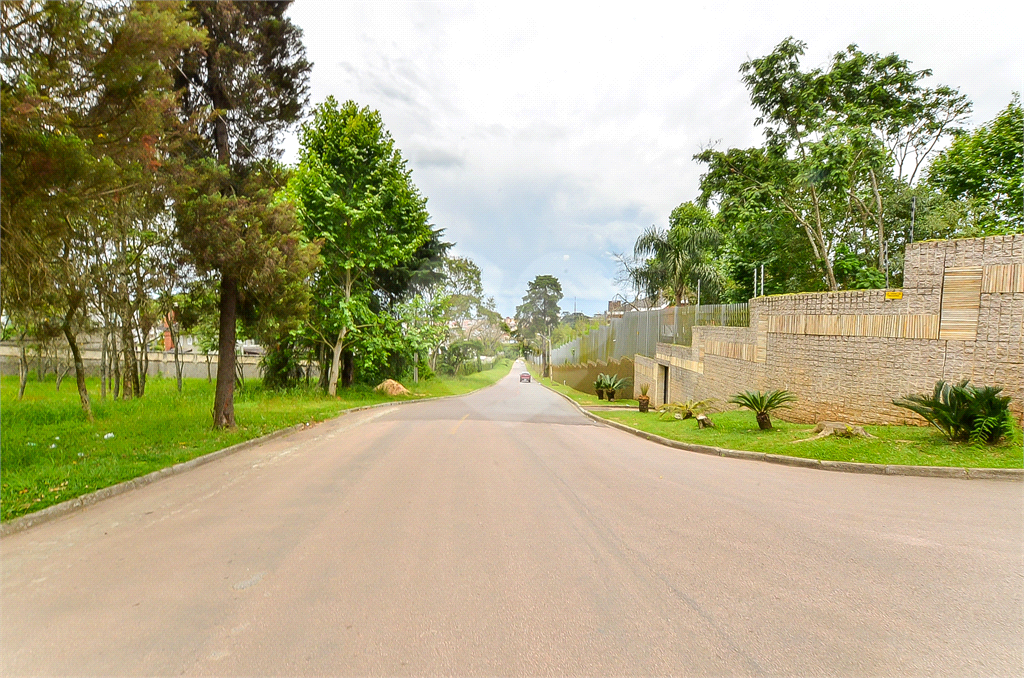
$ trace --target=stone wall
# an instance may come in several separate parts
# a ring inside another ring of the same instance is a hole
[[[1024,234],[976,239],[914,243],[907,247],[903,290],[873,290],[769,296],[750,300],[750,327],[694,327],[692,347],[659,344],[655,360],[637,360],[635,390],[645,383],[660,390],[657,402],[663,402],[663,369],[667,369],[669,401],[712,398],[722,402],[739,391],[785,388],[797,395],[798,401],[781,418],[799,422],[839,419],[862,423],[924,423],[917,415],[893,405],[891,400],[912,393],[931,392],[937,380],[956,381],[967,378],[977,385],[1001,385],[1019,422],[1024,418]]]

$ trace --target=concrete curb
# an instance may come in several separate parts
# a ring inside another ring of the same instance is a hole
[[[222,458],[311,427],[314,424],[297,424],[192,459],[63,502],[0,524],[0,538],[23,531],[33,526],[50,522],[112,497],[143,487],[161,479],[177,475]],[[359,411],[457,398],[484,390],[497,384],[500,380],[465,394],[421,398],[416,400],[397,401],[361,406],[345,410],[327,421],[331,421]]]
[[[643,431],[618,422],[605,419],[587,410],[574,400],[542,383],[537,382],[552,392],[564,398],[586,416],[600,423],[666,446],[690,452],[798,467],[849,473],[987,480],[1024,481],[1024,469],[974,468],[888,465],[822,460],[728,449],[681,442]]]

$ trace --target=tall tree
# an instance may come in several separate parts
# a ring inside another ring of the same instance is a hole
[[[1010,103],[995,119],[973,131],[959,134],[950,146],[939,155],[927,170],[927,183],[950,199],[965,205],[967,213],[962,221],[976,221],[978,235],[1002,230],[1018,232],[1024,229],[1024,129],[1024,114],[1019,93],[1015,93]]]
[[[724,288],[723,276],[711,261],[714,251],[722,242],[722,236],[712,224],[713,218],[707,209],[688,202],[677,206],[670,215],[668,231],[662,231],[653,226],[639,237],[634,248],[634,255],[639,258],[647,257],[645,263],[635,269],[636,285],[652,299],[664,294],[670,297],[675,305],[681,305],[684,300],[695,296],[699,285],[706,299],[716,298]]]
[[[204,49],[185,52],[176,66],[177,84],[181,92],[183,113],[199,122],[202,132],[191,149],[190,180],[184,186],[176,204],[179,239],[192,254],[200,271],[216,271],[220,277],[218,366],[213,418],[215,427],[235,426],[233,403],[237,325],[240,308],[261,291],[270,296],[293,281],[306,277],[315,265],[316,249],[307,243],[289,205],[278,200],[273,193],[285,184],[280,171],[271,161],[279,152],[276,145],[280,133],[299,118],[306,102],[310,67],[301,38],[301,32],[285,14],[290,2],[188,2],[195,25],[209,36]]]
[[[314,110],[313,119],[303,125],[300,137],[300,166],[290,186],[308,237],[322,242],[323,265],[314,284],[315,298],[313,328],[330,348],[331,358],[327,382],[328,393],[336,395],[343,352],[352,346],[362,329],[380,325],[374,294],[383,270],[406,264],[437,234],[429,226],[426,202],[415,186],[403,158],[377,112],[349,101],[340,106],[332,96]],[[351,382],[351,375],[345,375],[344,385]]]
[[[161,159],[172,150],[177,136],[176,100],[163,63],[201,40],[201,35],[185,23],[180,3],[48,3],[27,1],[2,4],[3,77],[2,160],[2,226],[4,245],[2,280],[4,311],[16,313],[30,307],[50,309],[75,358],[76,380],[83,408],[90,417],[90,407],[76,330],[88,322],[90,302],[95,302],[92,260],[97,256],[96,245],[111,230],[112,216],[123,204],[144,204],[149,212],[160,211]]]
[[[517,306],[515,317],[518,334],[524,343],[535,346],[541,346],[541,352],[544,358],[544,377],[549,375],[549,352],[550,334],[558,326],[561,314],[559,303],[563,296],[562,288],[558,279],[550,275],[538,275],[528,285],[527,293],[523,298],[523,303]]]
[[[806,236],[815,265],[829,290],[840,287],[832,262],[839,244],[884,268],[894,235],[888,227],[890,205],[899,203],[942,138],[954,132],[970,112],[970,103],[955,90],[946,87],[926,88],[920,83],[931,71],[916,71],[896,55],[865,54],[852,45],[832,58],[828,69],[801,70],[800,61],[807,45],[788,37],[769,55],[746,62],[740,67],[754,107],[760,114],[755,123],[765,129],[765,144],[761,148],[721,151],[707,149],[695,157],[709,166],[702,180],[702,203],[717,202],[726,225],[796,225]]]

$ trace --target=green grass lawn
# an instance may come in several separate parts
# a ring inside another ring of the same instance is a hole
[[[636,408],[638,404],[637,400],[631,398],[633,391],[632,383],[628,384],[625,390],[617,392],[615,400],[611,402],[599,399],[594,395],[582,392],[558,382],[540,376],[540,368],[527,362],[528,368],[535,380],[569,397],[581,405],[619,406]]]
[[[636,401],[619,401],[615,404],[632,404],[634,408],[617,411],[596,411],[598,416],[667,438],[684,442],[738,450],[825,460],[922,466],[949,466],[979,468],[1022,468],[1024,464],[1024,436],[1018,426],[1012,439],[1004,440],[1000,445],[979,447],[948,441],[935,427],[893,426],[864,426],[877,439],[827,437],[815,441],[797,442],[812,437],[814,425],[794,424],[782,421],[776,416],[772,418],[774,431],[759,431],[753,412],[745,410],[733,410],[710,415],[716,428],[699,430],[695,420],[661,420],[657,412],[641,413],[635,408]],[[537,380],[585,406],[609,403],[546,379]]]
[[[391,398],[362,385],[340,390],[335,399],[316,389],[297,389],[281,392],[264,389],[260,380],[250,380],[235,395],[236,430],[211,430],[214,385],[203,379],[186,379],[182,393],[177,392],[174,379],[149,378],[145,397],[128,401],[99,400],[98,379],[87,380],[96,421],[85,422],[74,381],[66,378],[58,394],[53,381],[29,381],[23,401],[17,401],[18,377],[0,378],[0,520],[5,521],[286,427],[333,418],[346,409],[385,402],[467,393],[495,382],[507,374],[512,363],[500,360],[493,369],[460,378],[437,378],[406,385],[415,395]]]

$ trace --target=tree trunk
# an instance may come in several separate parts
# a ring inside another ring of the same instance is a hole
[[[418,352],[414,352],[413,375],[414,383],[418,384]]]
[[[877,210],[875,217],[878,234],[879,250],[879,271],[886,271],[886,246],[884,224],[883,204],[876,176],[873,169],[869,171],[871,179],[873,193],[876,203]]]
[[[71,364],[66,364],[60,363],[55,371],[55,382],[56,390],[58,393],[63,379],[71,369]]]
[[[343,361],[342,376],[342,387],[350,387],[354,380],[354,357],[351,350],[344,350],[342,356]]]
[[[85,371],[84,362],[75,336],[71,330],[70,325],[71,311],[65,318],[63,326],[63,332],[69,344],[73,356],[76,375],[76,382],[82,407],[88,421],[93,421],[93,416],[91,410],[91,405],[87,390],[85,379]]]
[[[106,399],[107,378],[108,374],[107,369],[107,360],[108,336],[106,326],[102,332],[101,349],[100,372],[101,381],[100,383],[101,401]]]
[[[134,339],[130,328],[127,325],[122,328],[122,352],[124,356],[125,366],[123,378],[122,398],[126,400],[140,395],[139,369]]]
[[[177,389],[179,393],[182,391],[182,379],[183,367],[180,356],[179,335],[175,333],[173,320],[168,319],[168,329],[170,333],[173,346]]]
[[[19,364],[19,386],[18,399],[19,401],[23,399],[24,393],[26,387],[29,370],[29,365],[24,344],[20,345]]]
[[[772,430],[772,425],[770,420],[770,416],[768,412],[756,412],[756,419],[760,430]]]
[[[236,425],[233,406],[233,398],[235,383],[235,360],[236,324],[238,295],[237,280],[222,273],[219,326],[218,363],[213,420],[213,428],[234,428]]]
[[[120,396],[121,381],[120,360],[117,342],[116,334],[112,329],[111,334],[111,351],[110,355],[113,377],[113,399],[116,401]]]
[[[243,365],[236,351],[235,362],[235,366],[236,384],[240,389],[244,389],[244,370]]]
[[[328,392],[330,396],[335,396],[337,392],[337,384],[340,372],[341,355],[343,351],[344,341],[347,334],[347,328],[343,327],[339,332],[337,340],[333,348],[332,360],[328,380]]]

